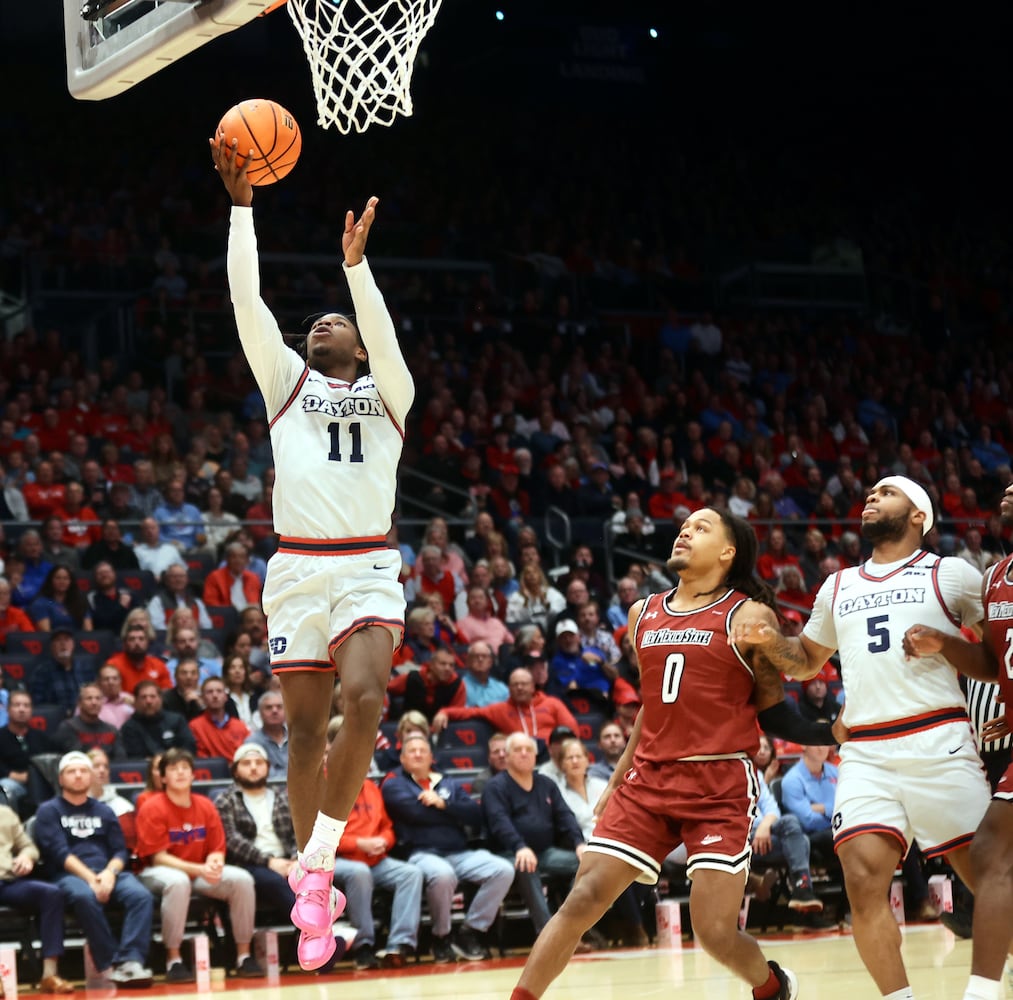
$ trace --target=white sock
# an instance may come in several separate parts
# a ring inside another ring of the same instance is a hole
[[[979,976],[971,975],[962,1000],[999,1000],[1002,982],[989,980]]]
[[[318,812],[310,838],[299,857],[301,861],[318,851],[325,849],[332,855],[336,854],[339,842],[346,826],[346,821],[334,819],[321,812]]]
[[[914,1000],[914,995],[910,986],[908,986],[884,996],[882,1000]]]

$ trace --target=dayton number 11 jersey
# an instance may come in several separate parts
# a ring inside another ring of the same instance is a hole
[[[392,321],[365,261],[345,270],[354,303],[358,328],[369,357],[371,372],[350,384],[312,370],[296,352],[285,346],[275,318],[260,297],[257,252],[251,209],[233,208],[229,246],[229,277],[241,343],[267,406],[276,472],[273,502],[275,531],[284,536],[312,539],[347,539],[385,535],[389,531],[395,496],[397,468],[402,449],[404,420],[415,395],[412,379],[400,351]]]

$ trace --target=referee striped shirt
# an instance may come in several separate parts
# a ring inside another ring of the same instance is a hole
[[[983,747],[980,734],[986,724],[1001,715],[1005,707],[997,698],[999,691],[999,684],[967,678],[967,700],[968,712],[980,753],[1010,749],[1013,738],[1013,734],[1009,734],[1001,739],[992,741]]]

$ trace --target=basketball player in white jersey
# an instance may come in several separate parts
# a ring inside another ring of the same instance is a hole
[[[988,806],[989,794],[956,672],[939,653],[910,661],[902,648],[906,630],[916,623],[928,623],[945,635],[956,636],[961,625],[978,626],[982,618],[980,574],[962,559],[938,557],[921,549],[920,539],[933,523],[932,505],[924,489],[907,477],[893,476],[880,480],[869,493],[862,515],[862,535],[874,548],[867,563],[832,574],[820,588],[810,620],[799,638],[785,637],[767,625],[744,625],[731,638],[740,646],[758,645],[775,666],[801,681],[815,674],[836,649],[840,652],[849,740],[842,746],[840,775],[832,826],[852,911],[854,938],[863,961],[883,996],[896,1000],[913,999],[901,954],[901,934],[887,901],[893,873],[913,839],[928,857],[944,855],[960,877],[973,889],[968,853],[973,834]]]
[[[277,476],[274,493],[274,525],[281,541],[271,560],[262,598],[268,622],[272,670],[280,679],[289,731],[288,788],[300,859],[288,879],[296,897],[291,919],[301,930],[298,952],[303,969],[321,968],[336,950],[332,925],[344,908],[344,897],[332,885],[335,853],[350,811],[369,768],[394,650],[403,638],[405,603],[399,579],[400,554],[385,545],[395,501],[396,471],[402,448],[404,422],[414,397],[414,385],[397,341],[394,326],[363,254],[378,199],[371,198],[359,220],[348,211],[342,238],[345,272],[355,309],[355,318],[331,312],[314,320],[306,340],[305,358],[285,345],[278,324],[259,294],[259,268],[252,214],[252,187],[221,134],[210,141],[214,164],[233,202],[228,252],[229,284],[241,343],[268,408]],[[344,724],[322,769],[335,669],[341,677],[345,708]]]

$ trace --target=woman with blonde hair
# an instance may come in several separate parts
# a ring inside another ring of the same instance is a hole
[[[541,567],[533,563],[528,563],[521,568],[518,590],[507,599],[506,623],[513,626],[537,624],[544,633],[547,629],[548,620],[563,610],[566,605],[565,596],[550,584]]]

